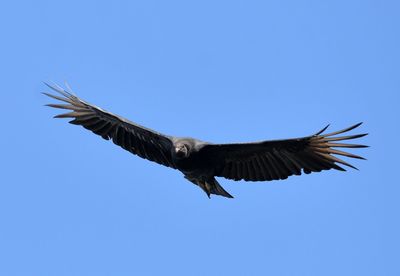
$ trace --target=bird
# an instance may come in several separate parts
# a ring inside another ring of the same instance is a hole
[[[45,83],[51,90],[58,94],[42,93],[45,95],[61,102],[45,105],[53,108],[69,110],[69,112],[54,116],[54,118],[67,118],[72,119],[69,123],[81,126],[106,140],[110,140],[115,144],[137,156],[180,171],[186,179],[201,188],[208,195],[217,195],[229,198],[234,198],[217,182],[216,177],[221,177],[236,181],[262,181],[283,180],[293,175],[308,174],[333,169],[341,171],[347,171],[342,166],[358,169],[337,156],[342,156],[359,159],[366,159],[360,156],[337,149],[340,148],[364,148],[369,146],[358,144],[349,144],[342,141],[361,138],[369,133],[337,136],[359,127],[362,122],[341,130],[324,134],[329,125],[312,135],[299,138],[242,143],[229,143],[221,144],[211,143],[188,137],[178,137],[166,135],[133,122],[89,103],[75,95],[67,83],[65,89],[57,85]]]

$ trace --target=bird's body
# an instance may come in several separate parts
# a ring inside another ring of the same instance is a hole
[[[213,161],[209,156],[204,154],[202,150],[203,147],[210,144],[199,140],[191,138],[173,138],[174,149],[178,149],[172,151],[172,159],[176,168],[184,174],[186,179],[203,189],[208,195],[213,194],[219,194],[228,197],[233,197],[223,189],[214,177],[215,171]],[[186,149],[183,150],[186,154],[179,155],[182,146]]]
[[[335,136],[351,130],[362,124],[360,123],[343,130],[327,134],[322,134],[327,127],[315,134],[310,136],[292,139],[230,144],[214,144],[191,138],[179,138],[162,134],[132,122],[88,103],[59,87],[48,86],[59,93],[64,97],[44,93],[48,96],[67,103],[68,104],[49,104],[50,107],[72,110],[71,112],[55,116],[57,118],[74,118],[70,123],[82,126],[107,140],[111,140],[116,144],[136,155],[182,172],[186,179],[203,189],[208,195],[213,194],[229,197],[233,197],[216,181],[215,177],[223,177],[234,180],[257,181],[264,181],[284,179],[291,175],[299,175],[303,172],[307,174],[313,172],[332,169],[344,171],[337,163],[350,167],[355,167],[333,155],[333,154],[362,159],[362,157],[335,149],[334,148],[359,148],[367,147],[363,145],[336,143],[339,141],[359,138],[367,134],[362,134],[346,136]]]

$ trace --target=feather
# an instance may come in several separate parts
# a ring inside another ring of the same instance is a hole
[[[350,131],[356,128],[362,124],[362,122],[359,123],[354,125],[342,130],[338,131],[323,135],[325,137],[327,137],[339,134]]]
[[[329,123],[328,125],[313,135],[313,136],[317,136],[324,132],[330,125]]]
[[[54,116],[54,118],[72,118],[81,116],[90,115],[93,113],[89,112],[74,112],[76,111],[72,112],[61,114]]]
[[[360,138],[365,136],[369,134],[366,133],[365,134],[361,134],[346,136],[339,137],[323,138],[325,142],[326,141],[335,141],[348,140]]]
[[[338,143],[332,143],[327,142],[318,146],[320,147],[334,147],[351,148],[364,148],[369,147],[365,145],[355,144]]]

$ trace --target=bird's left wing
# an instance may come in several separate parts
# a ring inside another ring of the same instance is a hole
[[[338,163],[355,169],[355,167],[333,155],[340,155],[352,158],[365,159],[359,156],[336,149],[334,148],[359,148],[366,147],[365,145],[349,144],[336,141],[355,139],[362,137],[368,134],[362,134],[346,136],[335,136],[351,130],[362,124],[360,123],[343,130],[327,134],[322,134],[327,127],[314,135],[295,139],[267,141],[252,143],[222,144],[207,144],[200,149],[199,153],[208,163],[213,165],[214,169],[214,175],[236,180],[257,181],[262,181],[284,179],[292,175],[299,175],[303,172],[307,174],[313,172],[318,172],[331,169],[344,170]]]
[[[175,169],[175,167],[171,159],[172,141],[170,137],[139,125],[119,116],[104,110],[94,105],[88,103],[60,87],[45,84],[50,88],[60,94],[60,96],[44,93],[45,95],[68,104],[48,104],[50,107],[70,110],[71,112],[55,116],[55,118],[73,118],[70,124],[80,125],[107,140],[112,139],[113,142],[126,150],[141,157]]]

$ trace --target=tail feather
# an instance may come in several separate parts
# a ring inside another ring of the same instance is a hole
[[[229,198],[233,198],[233,196],[228,193],[217,181],[215,178],[210,178],[206,180],[191,177],[186,175],[185,178],[189,180],[191,182],[200,187],[207,195],[210,199],[210,195],[213,194],[223,196]]]
[[[216,180],[217,179],[213,178],[211,187],[210,192],[212,194],[220,195],[229,198],[233,198],[233,196],[228,193]]]

